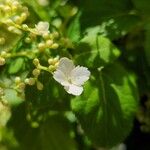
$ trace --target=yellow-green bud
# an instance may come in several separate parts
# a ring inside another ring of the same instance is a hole
[[[20,16],[15,16],[14,18],[14,22],[17,24],[21,24],[22,21]]]
[[[5,58],[1,57],[0,58],[0,66],[3,66],[6,62]]]
[[[30,85],[34,85],[35,83],[35,78],[26,78],[25,81],[26,84]]]
[[[28,15],[27,13],[22,13],[21,15],[21,19],[22,21],[26,20],[26,19]]]
[[[52,49],[56,49],[60,46],[56,43],[55,43],[54,44],[53,43],[51,47]]]
[[[15,83],[18,84],[21,82],[21,78],[20,77],[16,77],[15,79]]]
[[[21,82],[21,84],[20,82],[18,86],[19,90],[23,91],[25,88],[25,83]]]
[[[53,60],[53,62],[54,64],[58,62],[59,60],[58,56],[57,58],[56,56]]]
[[[45,33],[42,35],[45,40],[46,38],[46,40],[50,38],[49,34],[47,33]]]
[[[53,32],[52,34],[54,38],[58,38],[59,37],[59,33],[57,32]]]
[[[38,77],[40,74],[40,70],[38,69],[34,69],[32,72],[32,74],[36,77]]]
[[[41,51],[43,51],[45,48],[45,44],[43,43],[39,43],[38,45],[38,49]]]
[[[47,40],[46,43],[46,47],[50,48],[52,46],[53,42],[52,40]]]
[[[39,63],[39,59],[35,58],[33,61],[33,63],[36,67],[37,66],[41,63]]]
[[[25,43],[29,43],[27,44],[31,43],[31,38],[27,37],[26,39],[25,37]]]
[[[53,71],[57,68],[53,65],[51,65],[48,67],[49,71]]]
[[[47,60],[49,61],[48,62],[50,65],[53,64],[53,59],[51,58]]]
[[[55,68],[57,68],[59,64],[59,62],[55,63]]]
[[[7,55],[8,54],[4,51],[2,51],[1,54],[2,57],[6,57]]]
[[[27,24],[22,24],[23,31],[24,30],[28,30],[29,28]]]
[[[43,84],[41,82],[37,81],[37,89],[39,90],[43,90]]]

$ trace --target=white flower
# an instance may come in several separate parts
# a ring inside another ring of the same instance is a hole
[[[48,33],[49,31],[49,23],[47,22],[40,21],[36,26],[35,24],[35,28],[38,33],[38,34],[42,35]]]
[[[69,59],[64,57],[60,59],[59,64],[56,71],[55,71],[53,76],[55,80],[61,84],[62,85],[63,85],[65,90],[70,94],[78,96],[79,95],[83,92],[83,88],[82,85],[88,80],[90,75],[90,71],[85,67],[79,66],[75,67],[75,65],[74,65],[72,60]]]

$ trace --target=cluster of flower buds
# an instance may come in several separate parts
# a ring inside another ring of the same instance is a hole
[[[24,81],[22,81],[20,77],[16,77],[15,80],[15,86],[16,84],[15,88],[18,93],[23,93],[24,89],[25,89],[25,85]]]
[[[33,60],[33,64],[34,64],[36,68],[32,71],[33,76],[34,77],[26,78],[24,82],[26,82],[24,83],[31,86],[36,84],[38,90],[42,90],[43,89],[43,85],[38,79],[39,76],[41,72],[41,66],[39,61],[40,60],[36,58]]]
[[[0,4],[0,15],[4,16],[3,17],[0,21],[2,23],[6,25],[8,30],[9,31],[17,34],[21,34],[22,33],[20,29],[19,29],[20,27],[27,18],[29,15],[28,8],[24,6],[17,0],[5,0],[5,1],[3,0]]]
[[[52,58],[48,59],[49,68],[48,66],[48,68],[50,72],[54,71],[54,69],[55,71],[59,64],[59,57],[54,57],[56,58]]]
[[[42,36],[43,37],[43,41],[38,44],[38,47],[39,51],[43,51],[47,48],[53,49],[57,49],[59,47],[58,43],[54,42],[55,38],[58,38],[59,36],[58,32],[50,33],[49,30],[49,23],[47,22],[41,22],[43,21],[39,22],[36,26],[35,24],[35,30],[37,34]]]

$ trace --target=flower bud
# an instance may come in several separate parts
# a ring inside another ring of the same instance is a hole
[[[33,63],[36,67],[37,66],[41,63],[39,63],[39,59],[35,58],[33,61]]]
[[[43,43],[39,43],[38,45],[38,49],[41,51],[43,51],[45,48],[45,44]]]
[[[34,69],[32,73],[35,77],[38,77],[40,74],[40,70],[38,69]]]
[[[23,91],[25,88],[25,83],[21,82],[21,84],[20,82],[18,86],[19,90]]]
[[[20,77],[16,77],[15,79],[15,83],[18,84],[21,82],[21,78]]]
[[[31,43],[31,38],[27,37],[26,39],[25,37],[25,43],[29,43],[27,44]]]
[[[45,40],[46,38],[46,40],[50,38],[49,33],[45,33],[42,35]]]
[[[35,78],[26,78],[25,81],[26,84],[30,85],[34,85],[35,83]]]
[[[24,30],[28,30],[29,28],[27,24],[22,24],[23,31]]]
[[[43,84],[42,83],[38,81],[37,84],[37,89],[39,90],[43,90]]]
[[[52,46],[53,42],[52,40],[47,40],[46,43],[46,47],[50,48]]]
[[[1,57],[0,58],[0,66],[2,66],[6,63],[5,58]]]
[[[48,63],[51,65],[53,61],[53,59],[51,57],[49,60],[48,58]]]
[[[51,64],[48,68],[50,72],[55,70],[56,68],[56,67],[52,65]]]
[[[56,43],[55,43],[54,44],[53,43],[51,47],[52,49],[56,49],[60,46]]]

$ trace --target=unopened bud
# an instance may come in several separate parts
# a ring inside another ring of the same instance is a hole
[[[50,47],[49,48],[52,46],[53,42],[52,40],[47,40],[46,43],[46,47]]]
[[[34,69],[32,73],[35,77],[38,77],[40,74],[40,70],[38,69]]]
[[[25,85],[22,81],[18,86],[19,90],[23,91],[25,89]]]
[[[53,63],[53,59],[51,57],[49,60],[48,58],[48,63],[51,65]]]
[[[38,45],[38,49],[41,51],[43,51],[45,48],[45,44],[43,43],[39,43]]]
[[[45,33],[42,35],[44,39],[49,39],[50,37],[48,33]]]
[[[22,26],[23,30],[28,30],[29,28],[27,24],[23,24]]]
[[[16,77],[15,79],[15,83],[18,84],[21,82],[21,78],[20,77]]]
[[[1,57],[0,58],[0,66],[2,66],[6,63],[5,58]]]
[[[29,43],[27,44],[31,43],[31,38],[27,37],[26,39],[25,37],[25,43]]]
[[[36,67],[37,66],[41,63],[39,63],[39,59],[35,58],[33,61],[33,63]]]
[[[58,32],[54,32],[53,35],[54,38],[58,38],[59,37],[59,33]]]
[[[56,49],[60,46],[56,43],[55,43],[54,44],[53,43],[51,47],[52,49]]]
[[[42,83],[38,81],[37,84],[37,89],[39,90],[43,90],[43,84]]]
[[[29,85],[34,85],[35,83],[35,79],[33,78],[27,78],[26,80],[25,78],[25,83]]]
[[[57,68],[55,66],[51,65],[48,67],[49,71],[53,71]]]

